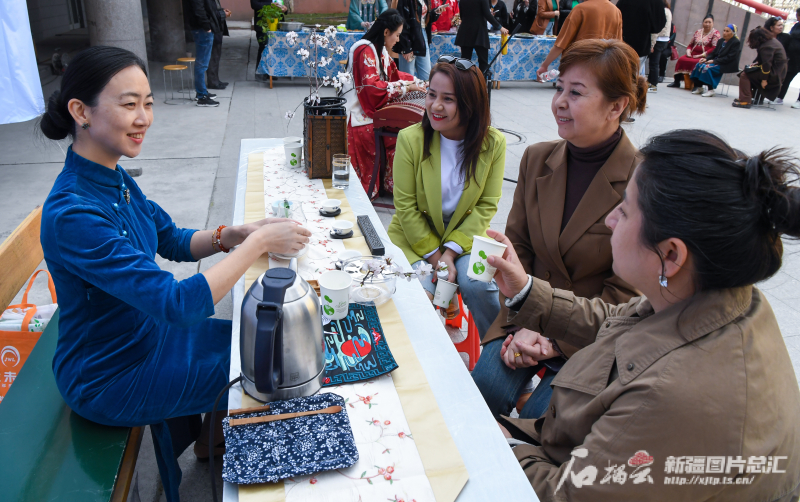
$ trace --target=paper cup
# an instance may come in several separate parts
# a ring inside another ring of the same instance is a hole
[[[321,303],[324,314],[331,320],[337,320],[345,318],[348,314],[349,308],[349,292],[352,281],[352,277],[347,272],[339,271],[328,271],[320,276],[318,282],[320,287]]]
[[[489,265],[488,260],[488,256],[502,256],[507,246],[492,239],[479,236],[473,236],[473,243],[467,275],[470,278],[484,282],[490,283],[497,269]]]
[[[300,137],[296,137],[288,136],[290,137],[285,137],[283,140],[284,145],[291,144],[302,144],[303,140],[304,139]]]
[[[449,307],[450,303],[454,296],[458,285],[447,281],[443,279],[438,279],[434,297],[433,304],[442,308],[446,308]]]
[[[274,200],[271,205],[272,211],[273,216],[280,217],[291,217],[294,209],[294,201],[288,201],[289,205],[289,216],[286,215],[286,210],[284,205],[284,201],[281,199],[279,200]]]
[[[302,157],[302,146],[297,143],[293,143],[289,144],[285,144],[284,148],[286,159],[287,166],[294,167],[298,167]]]
[[[345,235],[349,233],[353,229],[354,225],[352,222],[343,220],[338,220],[333,223],[333,228],[334,232],[338,235]]]
[[[323,212],[328,213],[334,213],[338,209],[339,209],[341,205],[341,201],[337,199],[327,199],[322,202],[322,208]]]

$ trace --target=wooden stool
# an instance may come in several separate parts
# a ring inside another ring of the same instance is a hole
[[[191,57],[184,57],[182,58],[178,58],[177,61],[178,64],[188,64],[190,75],[191,86],[189,90],[190,99],[195,99],[191,97],[191,93],[195,88],[194,83],[194,79],[193,66],[197,58]],[[185,88],[181,88],[181,92],[185,92]]]
[[[181,89],[183,89],[183,71],[189,68],[185,65],[165,65],[162,70],[164,81],[165,98],[163,103],[172,105],[177,104],[185,104],[192,101],[191,97],[187,98],[174,98],[174,88],[172,80],[172,74],[176,71],[180,72],[181,80]],[[171,95],[169,99],[167,96],[166,78],[167,72],[170,72],[170,89]]]

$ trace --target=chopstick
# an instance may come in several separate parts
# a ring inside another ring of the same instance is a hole
[[[332,414],[342,412],[342,407],[337,405],[318,410],[282,414],[253,417],[237,419],[231,419],[228,424],[232,426],[261,423],[290,419],[299,417],[320,414]]]
[[[248,413],[268,411],[270,408],[269,404],[261,406],[229,410],[228,414],[229,416]]]

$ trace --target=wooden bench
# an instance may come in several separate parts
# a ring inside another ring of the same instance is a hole
[[[91,502],[126,501],[131,483],[144,428],[108,427],[91,422],[77,415],[64,402],[57,388],[52,369],[52,362],[58,338],[58,312],[56,312],[0,405],[0,499],[10,502],[69,501]],[[6,308],[44,258],[40,243],[41,207],[37,207],[0,246],[0,312]]]

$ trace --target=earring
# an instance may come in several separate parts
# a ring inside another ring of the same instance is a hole
[[[668,280],[666,276],[664,275],[659,275],[659,283],[661,287],[666,288],[668,287]]]
[[[84,124],[83,122],[82,129],[84,129],[85,130],[89,128],[89,125],[86,121]]]

